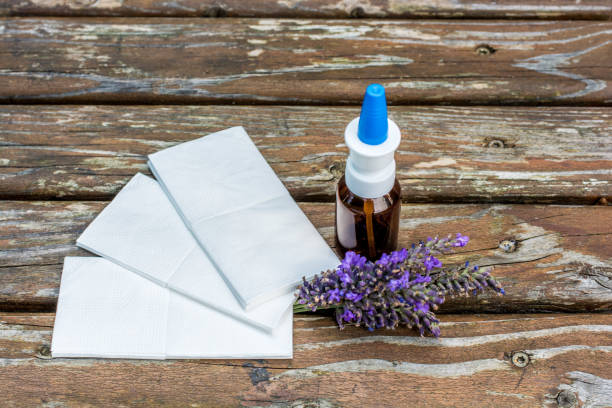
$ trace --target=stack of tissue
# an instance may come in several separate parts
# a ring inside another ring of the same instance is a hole
[[[149,155],[149,166],[158,181],[137,173],[77,239],[77,245],[101,257],[67,257],[64,263],[52,343],[52,356],[58,357],[157,358],[292,358],[292,315],[293,291],[304,276],[307,280],[317,273],[338,266],[338,259],[294,201],[242,127],[234,127]]]

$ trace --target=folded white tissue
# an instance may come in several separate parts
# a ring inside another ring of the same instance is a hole
[[[278,326],[271,335],[204,306],[126,270],[113,262],[97,257],[65,257],[51,349],[53,357],[77,357],[171,359],[182,358],[292,358],[292,311],[288,309]]]
[[[114,262],[163,286],[178,292],[196,301],[230,316],[269,332],[279,325],[281,319],[294,300],[293,294],[289,293],[273,299],[249,311],[244,310],[233,295],[216,269],[184,224],[171,203],[156,181],[142,174],[137,174],[130,181],[94,220],[77,240],[77,245]]]
[[[336,267],[340,261],[296,204],[242,127],[234,127],[149,155],[149,166],[187,225],[222,275],[241,305],[247,309],[294,290],[304,276],[308,279],[321,271]]]

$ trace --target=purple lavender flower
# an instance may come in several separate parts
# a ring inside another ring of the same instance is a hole
[[[352,283],[352,279],[349,272],[346,272],[346,270],[340,269],[339,268],[337,272],[339,279],[340,277],[340,281],[346,284],[348,284]]]
[[[427,283],[431,281],[431,277],[429,276],[424,276],[417,274],[416,273],[416,277],[413,281],[409,282],[413,284]]]
[[[331,304],[332,303],[340,302],[341,298],[340,297],[340,290],[337,288],[334,289],[329,291],[328,294],[328,300]]]
[[[336,319],[341,329],[346,324],[363,326],[369,330],[382,327],[393,329],[401,324],[417,328],[421,334],[430,333],[436,337],[440,335],[439,322],[434,313],[447,296],[462,295],[475,295],[486,290],[492,290],[500,294],[505,293],[502,287],[490,274],[489,270],[481,270],[476,266],[472,267],[468,265],[442,268],[442,262],[435,256],[451,252],[453,248],[465,246],[470,238],[457,233],[455,238],[450,237],[440,238],[436,237],[389,254],[383,254],[378,261],[372,262],[353,252],[347,252],[342,262],[337,269],[327,271],[309,281],[304,280],[299,289],[296,310],[324,308],[335,308]]]
[[[367,261],[366,257],[361,256],[356,253],[352,251],[348,251],[345,255],[345,257],[342,261],[341,264],[342,269],[350,270],[354,267],[360,268],[364,266]]]
[[[417,303],[414,308],[415,312],[421,313],[424,314],[428,313],[430,309],[430,307],[428,303]]]
[[[438,268],[442,266],[442,264],[440,260],[439,260],[435,257],[430,255],[426,257],[423,263],[427,271],[428,272],[432,270],[434,268]]]
[[[379,260],[376,261],[376,265],[384,267],[384,266],[388,266],[391,262],[391,256],[385,253],[383,253]]]
[[[405,279],[403,275],[400,279],[392,279],[388,282],[387,287],[387,288],[393,292],[397,292],[396,291],[405,287]]]
[[[355,315],[350,309],[346,308],[345,307],[344,312],[341,317],[344,321],[348,322],[352,321],[355,317]]]
[[[462,247],[466,246],[469,241],[469,237],[461,234],[462,233],[457,233],[456,236],[455,242],[453,243],[453,247]]]
[[[353,302],[357,302],[363,298],[363,294],[350,292],[347,292],[345,296],[345,300],[346,299]]]
[[[403,263],[406,259],[408,256],[408,250],[405,248],[402,249],[391,253],[390,259],[391,263],[396,264]]]

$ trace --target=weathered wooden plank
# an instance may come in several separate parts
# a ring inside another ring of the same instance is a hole
[[[343,172],[347,151],[343,141],[344,126],[359,113],[359,108],[334,107],[244,106],[18,106],[0,106],[0,197],[38,199],[58,198],[89,199],[110,199],[136,171],[147,172],[146,155],[181,142],[194,139],[230,126],[244,125],[262,153],[296,199],[306,201],[318,200],[333,201],[336,182]],[[595,203],[602,197],[612,197],[612,112],[611,108],[425,107],[392,107],[389,112],[403,131],[403,139],[396,157],[404,201],[413,202],[486,202]]]
[[[248,406],[271,407],[323,406],[395,407],[400,406],[479,406],[485,400],[489,406],[505,407],[562,406],[564,400],[608,406],[612,401],[610,391],[612,372],[612,314],[487,315],[445,315],[442,327],[444,336],[439,340],[417,337],[413,331],[405,329],[370,333],[358,328],[337,329],[331,317],[300,315],[294,318],[294,360],[260,361],[220,360],[152,361],[77,359],[47,359],[54,315],[2,314],[0,320],[0,383],[3,389],[3,402],[9,406],[73,406],[87,403],[93,405],[166,406]]]
[[[0,21],[0,101],[9,102],[157,103],[220,102],[331,104],[360,103],[366,84],[376,81],[386,86],[389,99],[392,103],[519,104],[611,104],[612,94],[609,86],[612,22],[562,21],[485,22],[344,20],[326,21],[263,19],[193,19],[127,18],[19,19],[9,18]]]
[[[612,309],[612,208],[598,206],[462,205],[403,205],[399,244],[404,246],[429,236],[460,232],[472,236],[472,241],[466,251],[443,260],[449,263],[463,263],[467,258],[483,265],[493,265],[507,292],[506,296],[485,295],[477,299],[451,299],[443,307],[444,312],[475,311],[506,312],[510,311],[527,312],[531,310],[560,311],[591,311]],[[77,237],[99,211],[105,206],[105,202],[21,202],[1,201],[0,207],[0,306],[5,310],[53,310],[56,301],[63,259],[67,255],[88,255],[85,251],[76,248],[75,243]],[[301,207],[327,241],[333,246],[333,204],[300,203]]]
[[[356,2],[336,0],[261,0],[255,1],[233,0],[178,0],[170,2],[158,0],[26,0],[17,2],[9,0],[0,0],[0,15],[19,16],[140,16],[211,17],[279,17],[302,18],[358,18],[362,17],[385,18],[525,18],[548,19],[604,19],[612,17],[612,7],[607,0],[557,0],[553,3],[537,0],[463,0],[428,2],[420,0],[403,0],[397,1],[385,0]]]
[[[241,0],[179,0],[171,2],[156,0],[100,0],[96,1],[66,0],[28,0],[22,1],[0,0],[0,15],[17,16],[164,16],[187,17],[276,17],[299,18],[345,18],[349,17],[392,18],[524,18],[547,19],[604,19],[612,17],[612,7],[606,0],[586,0],[578,2],[571,0],[557,0],[553,4],[539,0],[518,1],[514,0],[485,0],[428,2],[413,0],[389,1],[391,0],[357,2],[313,0],[306,1],[290,0],[263,0],[246,2]]]

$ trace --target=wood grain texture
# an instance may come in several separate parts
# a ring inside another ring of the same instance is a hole
[[[472,237],[470,245],[458,254],[442,259],[446,263],[463,263],[468,259],[484,266],[495,266],[494,274],[502,281],[507,293],[504,297],[488,294],[475,299],[457,298],[448,300],[443,307],[442,312],[467,312],[482,311],[497,312],[542,310],[547,311],[596,311],[612,309],[612,207],[594,206],[459,205],[403,205],[400,227],[400,247],[430,236],[461,232]],[[88,224],[105,206],[106,202],[20,201],[1,201],[0,207],[0,305],[3,310],[53,310],[57,298],[63,258],[68,255],[87,256],[88,252],[75,248],[76,239]],[[334,246],[333,204],[301,203],[301,207],[329,244]],[[507,245],[499,245],[505,240],[516,240],[515,249],[509,249]]]
[[[359,1],[333,0],[259,0],[255,1],[233,0],[176,0],[171,2],[159,0],[24,0],[20,1],[0,0],[0,15],[17,16],[158,16],[209,17],[274,17],[307,18],[345,18],[349,17],[400,18],[524,18],[547,19],[609,19],[612,15],[612,7],[607,0],[558,0],[551,2],[540,0],[452,0],[434,1],[412,0],[381,0]]]
[[[417,337],[413,331],[405,329],[370,333],[358,328],[337,329],[331,317],[316,315],[299,315],[294,318],[294,359],[265,361],[212,360],[156,361],[77,359],[47,359],[47,352],[51,339],[54,314],[0,314],[0,378],[5,406],[80,406],[86,403],[90,405],[233,407],[250,406],[282,408],[289,407],[359,407],[436,406],[470,407],[476,404],[499,407],[557,406],[560,399],[573,399],[584,406],[597,402],[603,407],[612,403],[609,392],[612,375],[612,314],[489,315],[445,315],[442,322],[443,337],[439,339]],[[514,364],[520,352],[526,356],[524,368]]]
[[[136,171],[148,172],[146,155],[181,142],[194,139],[230,126],[243,125],[267,160],[295,198],[302,201],[333,201],[336,183],[342,174],[348,151],[343,142],[344,126],[360,112],[358,108],[339,107],[241,106],[48,106],[31,105],[27,106],[0,106],[0,197],[36,199],[111,199]],[[390,114],[402,129],[403,137],[396,158],[404,202],[505,202],[574,203],[593,204],[603,197],[612,198],[612,108],[597,108],[391,107]]]
[[[118,18],[26,19],[5,18],[0,24],[0,102],[161,103],[231,103],[356,104],[361,102],[365,86],[374,80],[384,85],[390,102],[397,104],[419,103],[440,104],[581,104],[606,105],[612,103],[610,57],[612,50],[612,22],[562,21],[459,21],[403,21],[361,20],[203,19]]]

